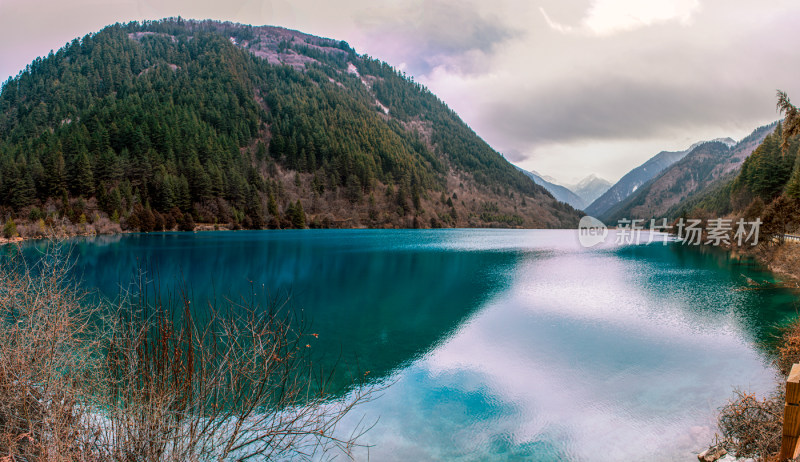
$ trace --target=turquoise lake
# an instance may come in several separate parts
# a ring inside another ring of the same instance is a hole
[[[289,230],[224,232],[135,234],[74,240],[75,269],[86,285],[114,298],[142,263],[158,274],[162,283],[182,279],[191,286],[194,299],[248,294],[254,285],[277,297],[289,297],[288,305],[303,313],[319,336],[311,347],[323,364],[340,361],[336,380],[344,394],[352,377],[367,370],[375,383],[392,383],[377,399],[355,410],[339,430],[362,420],[376,423],[361,442],[372,446],[356,453],[357,460],[393,461],[459,460],[613,461],[648,460],[691,460],[713,440],[716,412],[736,387],[762,394],[772,390],[775,379],[768,352],[778,325],[797,317],[797,295],[785,289],[749,290],[748,278],[762,282],[773,277],[752,263],[713,249],[688,248],[677,243],[581,248],[574,230]]]

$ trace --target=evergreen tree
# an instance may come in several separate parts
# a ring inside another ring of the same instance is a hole
[[[45,160],[44,171],[44,181],[45,193],[47,197],[60,197],[66,189],[66,170],[64,158],[60,148],[50,153]]]
[[[84,151],[79,154],[73,168],[73,177],[72,182],[73,192],[80,196],[88,198],[92,196],[94,192],[94,182],[92,165],[89,159],[88,152]]]
[[[398,206],[402,212],[402,216],[408,213],[408,195],[407,188],[405,183],[401,183],[397,191],[395,199]]]
[[[175,204],[175,187],[172,176],[167,173],[164,166],[160,166],[155,176],[152,184],[154,205],[157,210],[166,211],[171,209]]]
[[[292,224],[293,228],[300,229],[306,229],[306,218],[304,210],[301,201],[298,199],[293,209],[292,214]]]
[[[249,192],[247,195],[246,214],[251,220],[251,227],[254,229],[263,229],[265,225],[264,217],[259,195],[255,188],[251,187]]]
[[[797,107],[792,104],[788,96],[785,92],[778,90],[777,95],[778,100],[777,107],[782,114],[784,114],[784,122],[785,128],[781,134],[781,147],[785,149],[788,145],[790,139],[794,136],[800,134],[800,112]]]
[[[792,175],[789,180],[786,186],[785,192],[787,196],[793,199],[800,199],[800,155],[796,156],[795,166]]]
[[[281,223],[281,228],[290,228],[294,227],[295,211],[295,203],[289,202],[285,209],[284,208],[283,217],[280,221]]]
[[[181,175],[176,182],[174,204],[183,212],[187,212],[191,207],[192,203],[188,180],[185,176]]]
[[[114,188],[109,192],[108,210],[106,210],[107,214],[109,211],[113,214],[114,213],[120,214],[119,213],[122,209],[122,197],[118,188]]]
[[[257,145],[256,155],[256,159],[259,161],[264,161],[266,157],[266,145],[261,141],[259,141]]]
[[[104,182],[110,184],[120,179],[121,175],[121,171],[116,154],[109,148],[104,149],[98,158],[95,179],[99,182]]]
[[[18,171],[18,177],[11,179],[13,186],[11,191],[10,202],[11,205],[16,211],[32,204],[35,199],[36,193],[33,180],[30,173],[27,169],[21,168]]]
[[[209,177],[205,170],[200,163],[197,157],[193,157],[190,164],[189,171],[188,180],[192,201],[201,202],[207,200],[211,197],[211,182]]]
[[[357,203],[361,201],[362,195],[362,190],[361,185],[356,175],[351,174],[347,176],[346,185],[346,195],[348,200],[352,203]]]
[[[268,201],[268,211],[271,216],[280,219],[277,203],[274,196],[275,195],[269,194]]]

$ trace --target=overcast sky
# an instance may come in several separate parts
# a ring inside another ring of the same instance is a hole
[[[181,15],[185,18],[229,20],[256,25],[277,25],[347,41],[358,51],[386,61],[413,76],[450,105],[486,141],[517,165],[569,182],[592,173],[613,181],[661,150],[681,150],[698,140],[729,136],[740,140],[756,127],[777,119],[774,91],[783,89],[800,102],[800,1],[794,0],[495,0],[491,2],[438,0],[387,1],[377,0],[321,1],[211,0],[0,0],[0,79],[15,75],[30,61],[64,45],[68,41],[112,23]]]

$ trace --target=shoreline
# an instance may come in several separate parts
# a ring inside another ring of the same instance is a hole
[[[7,238],[0,235],[0,246],[30,241],[53,239],[58,240],[79,237],[112,236],[126,234],[144,234],[168,232],[189,233],[216,231],[273,231],[307,229],[323,229],[340,230],[344,229],[357,230],[422,230],[445,229],[465,229],[528,230],[572,230],[576,228],[536,228],[487,226],[481,227],[453,227],[431,228],[397,227],[369,227],[365,226],[355,227],[342,227],[320,228],[309,227],[303,228],[270,228],[248,229],[243,228],[235,229],[227,224],[198,223],[192,231],[175,228],[167,230],[146,231],[134,230],[124,230],[118,227],[114,230],[99,232],[95,229],[91,231],[77,232],[65,231],[63,227],[58,230],[51,228],[45,230],[37,229],[35,235],[23,235],[18,232],[14,238]],[[23,226],[29,223],[23,222]]]
[[[795,284],[796,288],[800,288],[800,244],[793,242],[786,242],[773,249],[766,255],[761,255],[757,257],[761,263],[766,265],[769,270]]]
[[[732,255],[739,255],[751,257],[773,274],[790,289],[800,289],[800,243],[792,242],[788,241],[778,245],[767,247],[758,247],[752,250],[739,250],[739,248],[729,247],[726,250]]]
[[[768,247],[758,247],[752,250],[735,247],[722,246],[730,255],[740,255],[753,257],[760,264],[774,274],[792,289],[800,289],[800,242],[787,241],[776,246]],[[14,237],[10,238],[0,236],[0,246],[11,244],[19,244],[25,241],[31,241],[53,239],[57,240],[78,237],[111,236],[123,234],[140,233],[150,234],[148,232],[117,229],[107,229],[99,233],[97,229],[80,232],[71,232],[63,227],[59,229],[51,228],[45,230],[37,229],[35,235],[26,236],[19,233]],[[191,233],[211,231],[237,231],[229,226],[210,223],[198,223],[192,231],[176,229],[156,231],[157,232],[172,232]],[[479,229],[553,229],[551,228],[501,228],[488,227]],[[387,229],[385,228],[370,228],[330,228],[333,229]],[[429,229],[427,228],[392,228],[396,229]],[[472,229],[455,227],[441,229]],[[569,230],[573,228],[557,228]]]

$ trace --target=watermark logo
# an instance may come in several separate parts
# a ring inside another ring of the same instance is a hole
[[[578,236],[580,244],[584,247],[592,247],[604,241],[608,234],[608,230],[605,224],[598,219],[587,215],[587,216],[582,217],[579,223]]]
[[[658,236],[665,246],[672,235],[683,245],[696,245],[727,246],[734,245],[742,246],[748,244],[753,247],[759,243],[759,231],[762,221],[758,218],[752,221],[725,219],[719,218],[706,220],[681,218],[669,225],[666,218],[649,220],[649,227],[645,219],[631,219],[623,218],[618,221],[614,230],[614,242],[618,245],[628,245],[651,244]],[[578,235],[580,244],[584,247],[592,247],[605,241],[609,233],[608,228],[599,219],[589,216],[583,216],[579,222]],[[646,239],[642,238],[642,231],[646,231]]]

